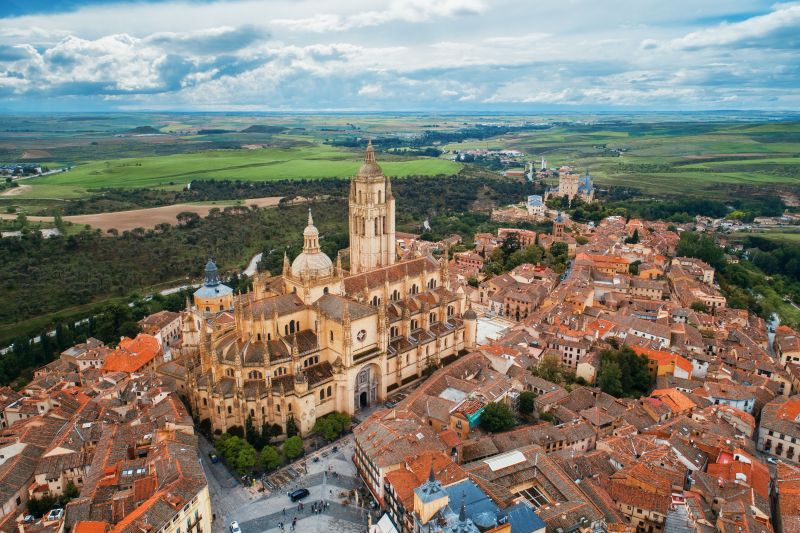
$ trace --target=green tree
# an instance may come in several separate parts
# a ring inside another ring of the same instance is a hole
[[[269,445],[262,449],[260,456],[262,468],[266,471],[271,471],[277,468],[283,464],[283,458],[277,448]]]
[[[514,427],[516,420],[513,413],[509,407],[503,403],[494,402],[486,405],[480,416],[480,424],[483,429],[489,432],[501,432],[506,431]]]
[[[299,432],[293,417],[291,417],[287,420],[286,427],[286,433],[288,439],[294,436],[298,435]]]
[[[525,391],[520,394],[518,400],[518,408],[520,413],[527,415],[532,414],[535,408],[535,403],[536,394],[531,391]]]
[[[635,353],[632,349],[626,346],[620,349],[613,349],[603,350],[600,354],[600,366],[597,379],[598,386],[605,392],[614,396],[638,397],[649,393],[653,383],[653,379],[648,367],[648,359]]]
[[[322,436],[329,441],[336,440],[343,432],[349,428],[352,422],[350,416],[346,414],[337,412],[333,412],[317,420],[312,431]]]
[[[552,383],[561,383],[563,380],[563,367],[560,356],[553,354],[548,354],[541,358],[533,373],[537,376]]]
[[[597,383],[601,390],[613,396],[618,397],[623,395],[623,389],[621,380],[622,376],[619,365],[615,361],[610,361],[603,364],[598,372]]]
[[[695,311],[700,312],[707,313],[708,311],[708,307],[704,302],[700,301],[695,301],[690,304],[690,308]]]
[[[288,438],[285,442],[283,446],[284,453],[288,459],[294,459],[300,456],[304,453],[304,449],[302,439],[296,435]]]

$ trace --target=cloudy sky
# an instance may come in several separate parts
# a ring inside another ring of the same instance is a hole
[[[442,111],[600,109],[800,109],[800,2],[774,3],[751,0],[187,0],[134,1],[106,0],[0,0],[0,109],[56,111],[138,109],[305,111],[311,110],[435,110]]]

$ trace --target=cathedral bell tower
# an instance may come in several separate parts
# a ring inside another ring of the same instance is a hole
[[[392,193],[390,180],[384,174],[380,166],[376,163],[374,149],[370,140],[367,147],[363,164],[351,182],[349,200],[350,271],[354,274],[394,264],[396,260],[395,243],[395,201]]]

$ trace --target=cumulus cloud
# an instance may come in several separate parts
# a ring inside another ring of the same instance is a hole
[[[720,47],[733,45],[748,46],[767,46],[773,48],[797,48],[800,43],[800,4],[778,5],[775,10],[767,14],[753,17],[740,22],[732,23],[723,23],[715,27],[690,33],[680,38],[670,41],[669,45],[675,49],[691,50],[709,47]]]
[[[333,3],[328,0],[272,0],[209,0],[191,5],[179,0],[145,4],[137,2],[81,8],[70,12],[0,19],[0,93],[6,106],[46,99],[53,105],[85,95],[90,106],[99,101],[122,108],[240,109],[460,109],[567,106],[636,106],[649,108],[800,107],[800,73],[797,57],[800,3],[761,5],[759,0],[710,1],[699,4],[694,0],[620,0],[620,8],[611,11],[590,0],[541,0],[534,4],[520,0],[352,0]]]

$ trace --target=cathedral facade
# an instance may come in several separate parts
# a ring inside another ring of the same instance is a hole
[[[254,427],[276,424],[285,429],[290,418],[303,435],[312,429],[317,418],[336,411],[353,414],[384,401],[389,392],[422,376],[424,371],[476,346],[477,317],[468,304],[463,288],[450,288],[447,260],[424,255],[397,262],[394,201],[390,181],[383,173],[369,144],[363,164],[351,182],[349,202],[350,271],[344,270],[340,256],[334,262],[319,249],[319,234],[310,211],[303,237],[303,251],[291,262],[285,256],[281,276],[256,275],[252,292],[235,295],[221,283],[212,261],[205,268],[205,284],[196,293],[184,324],[184,341],[189,347],[188,382],[193,410],[199,419],[209,419],[213,430],[223,432],[234,426],[244,427],[249,417]]]

